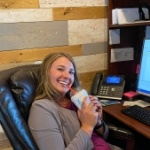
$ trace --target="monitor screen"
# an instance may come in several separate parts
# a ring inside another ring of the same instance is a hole
[[[150,39],[144,39],[143,43],[143,47],[141,56],[140,69],[138,77],[137,89],[137,93],[150,97]]]

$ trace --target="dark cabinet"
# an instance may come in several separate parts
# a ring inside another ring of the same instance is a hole
[[[140,62],[140,58],[143,44],[143,40],[145,37],[146,26],[148,26],[150,25],[150,21],[141,20],[137,22],[136,21],[134,22],[122,24],[112,24],[112,10],[118,8],[140,8],[138,7],[142,4],[145,4],[150,5],[150,1],[148,0],[108,0],[108,73],[110,74],[125,75],[126,82],[126,86],[127,90],[132,90],[133,87],[131,86],[136,86],[133,84],[136,84],[137,74],[136,69],[137,71],[137,66]],[[128,47],[132,47],[133,49],[133,60],[126,61],[112,62],[111,61],[111,50],[114,49],[121,48],[125,48]],[[110,37],[109,36],[109,31],[112,30],[116,30],[114,29],[119,29],[120,31],[120,42],[117,44],[109,44]],[[144,7],[144,5],[141,6]]]

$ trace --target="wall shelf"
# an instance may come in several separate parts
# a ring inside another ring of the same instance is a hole
[[[150,26],[150,20],[142,21],[137,21],[133,23],[119,24],[112,24],[112,10],[118,8],[138,8],[140,3],[146,3],[149,5],[150,5],[150,1],[148,0],[108,0],[108,73],[111,74],[124,75],[128,85],[132,85],[136,80],[137,76],[136,71],[137,64],[139,64],[140,60],[141,52],[142,50],[143,40],[145,37],[145,32],[146,26]],[[123,48],[125,47],[133,47],[134,51],[134,59],[131,61],[125,61],[111,63],[111,50],[115,48]],[[109,42],[110,38],[109,37],[109,30],[113,30],[114,29],[120,29],[120,43],[118,44],[114,44],[110,45]],[[129,88],[131,87],[126,87]]]

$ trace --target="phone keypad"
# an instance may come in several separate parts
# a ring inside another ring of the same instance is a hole
[[[120,93],[122,93],[122,88],[118,88],[120,87],[116,88],[108,86],[101,86],[100,91],[99,89],[99,94],[103,96],[116,96],[114,97],[120,96]]]
[[[109,88],[105,86],[102,86],[99,91],[99,94],[102,95],[107,95],[108,94]]]

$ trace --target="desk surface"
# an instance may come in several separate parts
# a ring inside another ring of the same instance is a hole
[[[133,129],[139,133],[150,139],[150,126],[144,124],[126,115],[121,112],[121,110],[125,108],[126,107],[121,105],[123,104],[114,104],[116,105],[112,105],[103,107],[103,109],[104,113],[108,114],[113,117],[115,118],[124,124]]]

